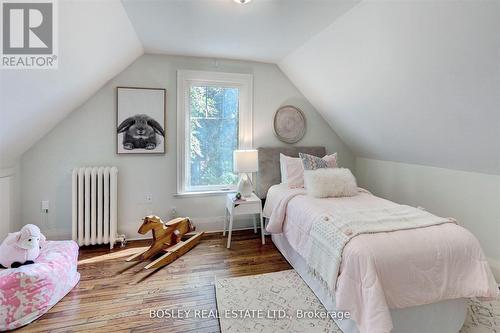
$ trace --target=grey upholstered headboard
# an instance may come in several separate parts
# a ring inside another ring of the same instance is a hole
[[[257,174],[256,191],[258,196],[262,199],[266,197],[268,189],[273,185],[281,183],[280,160],[280,153],[293,157],[298,157],[299,152],[321,157],[323,157],[326,152],[325,147],[296,147],[292,146],[290,147],[280,147],[266,148],[268,147],[258,148],[258,164],[259,170]]]

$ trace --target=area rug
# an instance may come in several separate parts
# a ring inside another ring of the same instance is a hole
[[[300,332],[324,332],[343,333],[331,318],[308,318],[315,313],[326,313],[323,306],[311,290],[293,269],[280,272],[233,278],[216,279],[215,285],[218,315],[222,333],[249,332],[287,332],[291,333]],[[459,333],[500,333],[500,299],[482,302],[472,298],[469,302],[469,312],[465,324]],[[297,313],[297,309],[308,310],[308,312]],[[306,317],[298,318],[298,315],[302,315]]]
[[[459,333],[500,333],[500,298],[492,301],[480,301],[476,299],[469,299],[469,308],[467,318],[463,327]]]

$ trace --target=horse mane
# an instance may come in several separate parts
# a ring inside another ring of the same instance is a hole
[[[159,216],[153,215],[149,215],[145,217],[145,220],[148,220],[154,222],[158,222],[162,224],[164,228],[167,228],[167,226],[166,226],[164,221],[162,221],[162,220]]]

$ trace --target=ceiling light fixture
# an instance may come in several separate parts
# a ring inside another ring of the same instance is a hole
[[[239,4],[246,4],[252,1],[253,0],[232,0],[235,2]]]

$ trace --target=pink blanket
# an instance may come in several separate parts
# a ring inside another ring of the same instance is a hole
[[[469,297],[497,297],[498,288],[478,242],[474,236],[464,228],[454,224],[444,224],[424,228],[360,235],[352,239],[346,246],[343,252],[336,290],[331,292],[335,294],[337,308],[350,311],[361,333],[389,333],[393,327],[389,309],[404,308],[437,302],[442,300]],[[270,198],[275,203],[267,230],[274,233],[283,232],[291,246],[305,259],[309,258],[310,233],[313,222],[320,220],[321,216],[344,209],[365,209],[385,207],[389,208],[397,204],[374,196],[366,192],[360,192],[357,196],[346,198],[334,198],[320,199],[309,197],[297,189],[272,192],[281,198]]]
[[[31,322],[45,313],[72,289],[78,283],[80,276],[77,271],[78,245],[72,241],[49,241],[42,249],[40,255],[37,259],[35,264],[22,266],[15,269],[0,269],[0,331],[18,328]]]

